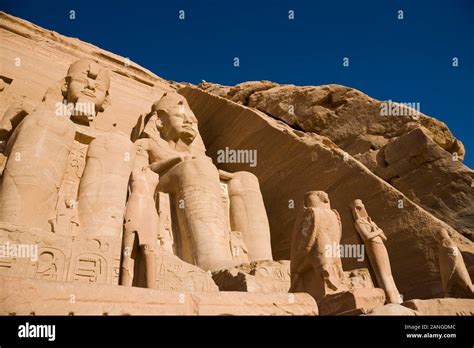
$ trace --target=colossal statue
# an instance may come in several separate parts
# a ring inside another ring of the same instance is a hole
[[[152,106],[150,114],[146,116],[145,125],[149,133],[159,134],[151,137],[147,147],[151,170],[159,174],[160,178],[158,186],[159,191],[169,194],[173,203],[179,238],[177,238],[177,254],[185,261],[207,270],[216,270],[233,266],[237,263],[232,252],[231,230],[238,230],[242,235],[242,239],[248,248],[249,261],[272,260],[269,227],[257,179],[252,174],[242,172],[230,174],[230,203],[235,205],[229,217],[221,198],[220,173],[210,158],[206,156],[204,146],[198,132],[197,120],[184,97],[175,93],[168,93]]]
[[[439,266],[442,284],[446,297],[474,298],[474,288],[460,251],[451,239],[446,229],[440,229],[439,260]]]
[[[337,211],[331,208],[327,193],[320,191],[310,191],[305,194],[303,206],[297,217],[293,234],[291,252],[291,285],[290,292],[309,292],[317,301],[321,300],[327,295],[348,290],[347,286],[343,283],[344,277],[341,259],[337,253],[328,252],[328,250],[334,250],[333,245],[339,245],[342,234],[342,226],[340,217]]]
[[[384,244],[387,238],[383,232],[371,219],[367,212],[363,203],[360,199],[356,199],[351,206],[352,215],[354,219],[356,229],[363,240],[369,260],[375,274],[378,284],[386,293],[386,298],[388,303],[399,303],[402,301],[392,275],[388,253]]]
[[[63,234],[80,234],[90,236],[121,236],[127,184],[133,161],[132,144],[126,135],[115,132],[103,132],[94,128],[94,120],[105,109],[109,102],[110,77],[108,71],[93,61],[87,60],[78,60],[70,65],[65,78],[47,91],[43,100],[35,111],[25,117],[13,131],[8,141],[6,153],[8,157],[0,184],[0,220],[14,224],[37,228]],[[72,211],[66,223],[64,217],[68,210]]]

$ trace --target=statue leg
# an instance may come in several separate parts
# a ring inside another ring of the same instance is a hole
[[[100,137],[92,141],[87,152],[86,165],[79,186],[78,203],[80,230],[80,234],[92,237],[109,236],[121,238],[128,183],[134,160],[133,143],[124,135],[113,133],[107,136]]]
[[[327,286],[326,282],[327,276],[327,271],[325,270],[323,265],[312,263],[312,270],[311,274],[310,281],[307,280],[307,283],[305,287],[305,291],[312,295],[317,301],[323,300],[326,294],[327,296]]]
[[[379,286],[385,291],[388,303],[400,303],[400,295],[397,288],[392,275],[391,270],[389,259],[387,251],[385,247],[382,243],[371,243],[367,250],[370,262],[373,268]]]
[[[75,127],[68,119],[62,116],[55,116],[53,111],[53,116],[44,113],[29,115],[23,120],[14,132],[8,144],[8,159],[0,183],[0,220],[14,224],[19,224],[51,231],[50,221],[53,219],[58,197],[58,192],[66,169],[68,157],[73,145],[75,134]]]
[[[134,274],[135,260],[137,252],[136,248],[137,240],[137,233],[124,233],[123,244],[123,250],[121,267],[120,272],[120,285],[127,286],[132,286],[133,284]]]
[[[232,230],[242,232],[242,238],[248,249],[248,257],[250,262],[262,260],[272,260],[271,241],[269,224],[264,204],[257,177],[253,173],[243,171],[234,173],[234,177],[229,182],[228,189],[230,200],[230,220]]]
[[[156,286],[155,281],[156,283],[156,254],[155,250],[152,245],[148,244],[145,244],[141,246],[144,255],[146,272],[146,284],[147,288],[155,288]]]
[[[159,191],[173,194],[174,206],[179,227],[180,244],[176,253],[185,261],[196,265],[206,270],[216,270],[229,267],[237,264],[233,260],[230,243],[230,232],[227,226],[226,214],[222,200],[218,170],[211,162],[205,159],[192,159],[179,163],[160,178]]]

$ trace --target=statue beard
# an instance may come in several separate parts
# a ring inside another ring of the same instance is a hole
[[[189,145],[194,141],[196,137],[196,133],[190,131],[184,130],[179,133],[179,137],[178,138],[186,144]]]

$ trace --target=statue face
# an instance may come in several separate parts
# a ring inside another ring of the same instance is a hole
[[[361,218],[368,217],[368,215],[365,209],[365,207],[363,203],[360,199],[356,199],[353,203],[352,208],[352,213],[354,218],[357,219]]]
[[[187,144],[189,144],[194,140],[198,133],[197,120],[195,116],[191,110],[184,102],[180,101],[180,102],[168,106],[165,111],[161,110],[160,120],[161,124],[161,133],[164,139],[176,141],[180,139]]]
[[[446,229],[444,228],[443,227],[440,231],[441,240],[450,240],[450,237]]]
[[[72,64],[68,72],[68,84],[67,95],[66,97],[68,102],[75,103],[79,100],[87,102],[91,102],[95,104],[96,108],[100,108],[103,104],[106,98],[110,84],[110,80],[107,71],[103,69],[97,64],[93,62],[83,60]]]

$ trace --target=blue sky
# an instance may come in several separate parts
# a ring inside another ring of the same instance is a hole
[[[299,85],[317,85],[335,83],[356,88],[377,99],[404,102],[419,102],[422,112],[445,122],[457,138],[464,143],[467,153],[465,164],[474,168],[474,142],[472,134],[474,122],[474,0],[406,0],[380,1],[252,0],[210,0],[190,1],[186,0],[44,1],[1,0],[0,9],[51,30],[86,41],[125,57],[151,70],[165,79],[198,83],[202,80],[228,85],[250,80],[268,80]],[[295,10],[295,20],[288,20],[288,10]],[[342,66],[342,57],[349,57],[349,68]],[[240,58],[240,68],[233,67],[234,56]],[[404,20],[397,19],[397,10],[404,10]],[[452,57],[458,57],[459,65],[456,69],[452,65]],[[179,10],[185,10],[185,20],[178,20]],[[69,10],[75,10],[75,20],[69,19]]]

